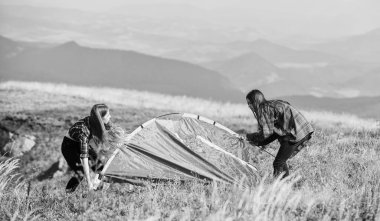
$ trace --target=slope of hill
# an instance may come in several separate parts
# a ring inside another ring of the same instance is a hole
[[[320,96],[343,97],[357,96],[359,92],[354,92],[351,90],[346,90],[341,83],[350,79],[361,76],[371,68],[358,62],[353,62],[340,57],[316,51],[308,50],[297,50],[289,48],[262,39],[252,42],[237,42],[229,44],[237,50],[251,50],[252,52],[227,60],[204,64],[207,67],[222,73],[227,76],[240,88],[244,91],[248,91],[254,87],[258,87],[271,96],[308,95],[312,94]]]
[[[20,53],[26,49],[26,47],[11,40],[0,35],[0,62],[2,59],[9,58],[15,56]]]
[[[248,49],[253,52],[254,52],[279,67],[319,67],[342,62],[346,61],[342,58],[329,54],[313,50],[297,50],[286,47],[263,39],[259,39],[252,42],[239,42],[231,43],[230,46],[235,48]]]
[[[379,95],[380,93],[380,89],[379,85],[380,81],[380,67],[372,70],[366,73],[365,75],[357,77],[354,78],[342,83],[343,87],[354,90],[360,91],[360,95],[363,96],[370,96]]]
[[[249,151],[247,155],[249,162],[257,167],[262,180],[250,189],[237,185],[226,185],[216,182],[211,183],[199,182],[157,182],[151,183],[147,180],[146,185],[132,187],[124,183],[112,183],[109,188],[90,192],[86,183],[82,182],[75,193],[67,194],[64,189],[73,172],[62,170],[60,174],[44,179],[36,179],[41,172],[50,169],[62,155],[60,148],[63,136],[71,125],[82,117],[87,115],[92,104],[102,102],[104,98],[89,92],[87,98],[78,96],[73,93],[74,86],[61,87],[60,94],[49,91],[41,84],[34,90],[18,84],[11,88],[0,85],[0,97],[3,105],[0,111],[0,121],[8,123],[16,128],[17,133],[31,135],[37,138],[36,145],[21,157],[0,162],[0,220],[11,220],[17,218],[25,220],[158,220],[256,220],[259,216],[263,220],[318,220],[322,218],[330,220],[343,219],[377,220],[380,215],[378,208],[380,191],[379,177],[380,173],[380,149],[379,130],[372,121],[342,117],[338,115],[331,115],[327,122],[328,127],[321,123],[326,120],[324,113],[313,118],[312,123],[316,130],[307,146],[289,162],[292,175],[288,178],[281,180],[272,178],[272,168],[273,158],[267,153],[254,146],[242,145],[242,151]],[[178,99],[185,99],[187,104],[197,107],[203,106],[202,101],[185,98],[173,98],[172,106],[161,109],[146,108],[140,104],[138,98],[132,97],[133,105],[127,100],[112,104],[112,121],[127,131],[132,131],[148,120],[158,115],[177,110]],[[252,131],[252,114],[247,111],[243,113],[236,112],[232,117],[230,112],[240,109],[242,105],[223,104],[228,111],[214,119],[235,131]],[[277,142],[268,146],[267,151],[274,153],[278,148]],[[207,108],[209,114],[216,114],[219,108]],[[162,101],[158,97],[150,96],[148,102]],[[85,90],[95,91],[94,87]],[[147,106],[155,106],[154,102]],[[61,164],[66,165],[64,159]]]
[[[229,60],[212,62],[204,65],[211,69],[215,70],[227,77],[234,83],[243,91],[248,91],[254,87],[258,87],[262,85],[268,84],[279,80],[278,68],[263,58],[258,55],[254,53],[250,53]]]
[[[189,63],[168,59],[151,56],[131,51],[96,49],[83,47],[74,42],[69,42],[56,47],[31,50],[27,50],[14,56],[2,59],[1,80],[19,80],[38,81],[59,82],[82,85],[92,85],[125,88],[196,97],[208,98],[226,101],[243,101],[243,94],[232,86],[228,79],[213,71]]]
[[[321,44],[314,45],[313,47],[317,50],[323,51],[329,53],[338,55],[347,58],[358,61],[371,63],[380,64],[380,28],[373,30],[363,34],[349,37]]]

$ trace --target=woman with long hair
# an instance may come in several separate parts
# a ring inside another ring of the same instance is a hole
[[[97,153],[89,144],[90,139],[93,139],[97,144],[101,144],[105,143],[107,139],[107,135],[106,131],[111,128],[111,124],[110,120],[111,116],[108,106],[104,104],[95,104],[92,108],[89,116],[79,120],[72,126],[70,128],[64,137],[61,148],[62,153],[70,168],[75,172],[76,176],[70,179],[66,187],[66,192],[73,192],[79,184],[83,177],[87,180],[88,188],[89,190],[93,190],[94,186],[90,178],[90,174],[89,172],[90,168],[94,171],[102,170],[103,165],[99,159]]]
[[[305,142],[309,140],[314,130],[311,125],[302,114],[287,102],[280,100],[266,100],[262,92],[256,89],[249,92],[246,97],[247,104],[252,111],[258,123],[258,132],[247,134],[247,140],[258,146],[264,146],[272,142],[277,139],[280,143],[280,147],[273,163],[274,171],[274,176],[276,177],[282,174],[284,178],[289,175],[289,169],[286,161],[295,155],[305,146]]]

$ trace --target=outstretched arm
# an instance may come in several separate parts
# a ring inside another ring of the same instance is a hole
[[[263,146],[267,145],[277,139],[278,139],[279,136],[276,134],[275,133],[270,136],[266,138],[265,139],[261,132],[257,132],[255,133],[253,133],[247,134],[247,140],[253,143],[258,146]]]
[[[85,158],[81,158],[81,162],[83,167],[84,173],[86,179],[88,184],[88,188],[89,190],[93,190],[94,188],[90,177],[89,168],[88,158],[87,157]]]
[[[81,162],[84,172],[85,177],[87,181],[89,190],[93,190],[93,185],[90,176],[89,169],[88,156],[89,158],[88,149],[88,141],[87,137],[83,136],[81,138],[81,155],[80,153]]]

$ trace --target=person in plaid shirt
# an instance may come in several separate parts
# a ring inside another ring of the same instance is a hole
[[[294,156],[305,146],[305,142],[309,140],[314,130],[311,125],[302,114],[288,103],[288,102],[280,100],[266,100],[262,92],[258,90],[253,90],[247,94],[246,98],[248,106],[252,111],[258,123],[258,132],[246,134],[247,140],[257,146],[264,146],[272,142],[277,139],[280,143],[280,147],[273,163],[274,171],[274,176],[276,177],[283,173],[283,177],[289,176],[289,170],[286,161]]]
[[[101,170],[103,165],[98,158],[96,151],[88,144],[90,139],[94,139],[99,144],[103,144],[106,140],[106,130],[111,129],[111,124],[110,120],[111,116],[108,106],[104,104],[95,104],[91,110],[90,115],[76,122],[68,131],[63,140],[61,148],[62,153],[70,168],[76,173],[76,177],[71,178],[66,187],[66,192],[73,192],[79,184],[81,180],[85,177],[87,181],[89,190],[93,190],[94,186],[90,178],[89,172],[90,166],[89,161],[91,164],[91,169],[95,171]]]

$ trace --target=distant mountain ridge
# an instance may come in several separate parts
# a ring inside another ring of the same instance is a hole
[[[374,97],[368,97],[346,98],[338,98],[318,97],[310,96],[304,95],[306,96],[292,96],[280,97],[277,99],[282,99],[288,101],[294,106],[305,110],[328,111],[339,113],[344,113],[356,115],[360,117],[369,118],[380,120],[380,96]]]
[[[375,29],[366,33],[336,40],[320,44],[314,45],[312,47],[317,50],[332,54],[338,55],[344,57],[354,60],[364,62],[380,65],[380,28]]]
[[[300,64],[316,64],[337,63],[345,61],[343,58],[337,56],[314,50],[297,50],[280,45],[264,39],[258,39],[252,42],[236,42],[228,44],[232,47],[242,49],[244,48],[249,50],[259,55],[265,59],[280,67],[283,64],[293,64],[291,63]]]
[[[0,71],[1,75],[1,80],[16,80],[60,82],[79,85],[107,86],[149,91],[177,95],[183,95],[225,101],[237,102],[244,101],[244,96],[239,90],[235,89],[228,79],[215,72],[190,63],[147,55],[132,51],[128,51],[105,49],[96,49],[81,46],[75,42],[69,42],[55,47],[26,50],[14,56],[3,57],[0,61],[2,67]],[[22,46],[11,40],[3,37],[0,40],[2,47],[6,47],[7,43],[11,42],[10,47],[16,50]]]
[[[259,87],[266,84],[279,80],[279,69],[271,63],[257,54],[253,52],[245,54],[229,60],[212,62],[203,65],[213,70],[215,70],[227,77],[240,89],[245,92],[250,90],[255,87]]]
[[[370,96],[374,94],[380,93],[380,67],[368,71],[365,75],[357,77],[349,80],[343,83],[344,87],[348,89],[357,90],[361,92],[361,94],[363,94],[367,96]]]
[[[363,87],[359,88],[347,83],[351,79],[362,78],[372,67],[358,61],[354,61],[347,58],[327,53],[309,49],[305,50],[290,48],[262,39],[251,42],[235,42],[227,45],[237,51],[241,51],[245,50],[251,52],[229,59],[216,61],[203,64],[204,66],[217,71],[221,73],[227,77],[245,93],[254,87],[258,87],[266,93],[271,96],[310,95],[330,97],[374,96],[380,95],[380,90],[372,87],[373,94],[368,93],[368,90],[362,90]]]

